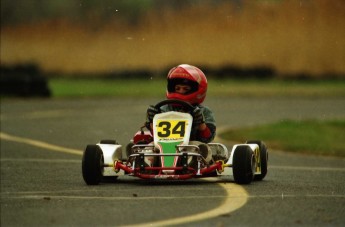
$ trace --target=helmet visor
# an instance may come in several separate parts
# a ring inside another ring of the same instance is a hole
[[[174,93],[176,92],[175,87],[176,89],[176,85],[186,85],[190,87],[190,90],[183,94],[187,95],[190,94],[191,94],[197,91],[198,89],[199,84],[197,82],[185,79],[179,78],[173,78],[175,79],[170,79],[168,80],[168,84],[167,88],[169,93]]]

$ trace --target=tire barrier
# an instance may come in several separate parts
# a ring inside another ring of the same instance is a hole
[[[47,80],[42,74],[40,70],[36,65],[32,64],[26,65],[4,66],[0,67],[1,71],[0,78],[0,96],[21,97],[51,97],[51,92],[48,86]]]

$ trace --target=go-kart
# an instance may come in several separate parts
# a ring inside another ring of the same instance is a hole
[[[267,170],[268,154],[266,146],[262,141],[248,141],[243,144],[235,144],[230,152],[225,145],[218,143],[208,143],[207,145],[212,152],[212,160],[207,162],[201,151],[202,147],[199,145],[195,145],[189,141],[192,128],[193,117],[190,113],[196,108],[186,102],[178,100],[164,100],[155,105],[155,108],[159,110],[166,105],[180,105],[188,112],[180,112],[172,111],[159,113],[154,116],[152,125],[153,129],[153,133],[141,127],[127,147],[126,152],[123,152],[122,145],[117,144],[115,140],[102,140],[98,143],[94,145],[87,145],[82,157],[82,172],[84,181],[89,185],[97,185],[105,179],[126,175],[146,179],[163,179],[184,180],[195,178],[225,176],[233,176],[234,181],[239,184],[248,184],[255,180],[262,180],[266,176]],[[127,153],[126,158],[122,153]]]

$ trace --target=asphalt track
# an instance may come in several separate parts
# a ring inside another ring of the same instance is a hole
[[[270,150],[268,174],[264,181],[242,186],[236,185],[230,178],[203,180],[199,179],[184,181],[146,181],[128,177],[120,178],[116,183],[110,182],[95,186],[86,186],[81,175],[81,153],[87,144],[93,144],[102,139],[117,139],[120,144],[126,144],[130,138],[143,122],[147,105],[157,103],[159,99],[125,99],[19,100],[1,100],[1,226],[121,226],[125,225],[152,226],[176,225],[181,226],[333,226],[343,226],[345,222],[345,159],[302,155]],[[206,100],[207,105],[214,110],[219,128],[248,126],[287,119],[332,119],[345,117],[344,98],[218,98]]]

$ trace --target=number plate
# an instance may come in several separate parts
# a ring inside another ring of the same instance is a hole
[[[184,144],[188,144],[190,136],[192,124],[192,116],[188,113],[183,113],[171,111],[172,112],[168,112],[156,114],[153,120],[154,141],[156,145],[159,142],[175,142],[180,141]]]
[[[156,147],[159,147],[160,153],[165,154],[176,154],[176,145],[184,145],[188,144],[190,136],[192,124],[192,118],[190,114],[171,111],[163,113],[156,114],[153,120],[154,142]],[[161,162],[163,167],[171,167],[176,165],[177,161],[177,156],[161,156]]]

